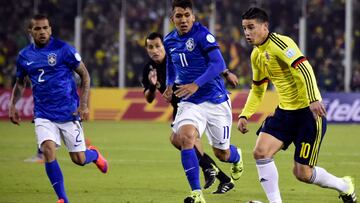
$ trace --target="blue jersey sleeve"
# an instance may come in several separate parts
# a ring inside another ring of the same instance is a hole
[[[168,53],[167,48],[166,50],[166,84],[167,86],[175,84],[174,83],[176,78],[176,74],[174,64],[172,63],[171,54]]]
[[[216,49],[209,52],[208,55],[209,58],[208,67],[204,73],[194,81],[199,87],[212,80],[217,76],[224,71],[226,66],[223,58],[219,49]]]
[[[27,74],[23,66],[24,61],[22,57],[20,56],[22,55],[19,55],[16,61],[16,77],[22,79],[27,75]]]
[[[198,42],[199,42],[201,49],[206,53],[214,49],[220,48],[219,47],[214,36],[209,32],[207,30],[203,30],[199,36]]]
[[[81,57],[80,55],[75,48],[69,45],[65,46],[63,51],[65,62],[72,70],[76,69],[79,65],[81,61]]]

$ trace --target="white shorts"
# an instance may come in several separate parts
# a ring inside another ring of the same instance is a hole
[[[180,102],[178,105],[178,110],[172,129],[177,134],[181,126],[190,124],[194,126],[198,131],[200,138],[205,131],[210,145],[215,148],[225,150],[229,148],[230,144],[231,131],[232,121],[232,114],[230,101],[229,100],[219,104],[215,104],[208,102],[204,102],[200,104],[196,104],[188,102]]]
[[[63,123],[59,123],[53,122],[47,119],[39,118],[34,119],[35,125],[35,131],[37,138],[37,142],[40,149],[42,143],[47,140],[51,140],[56,143],[57,147],[61,147],[61,141],[62,139],[69,152],[78,152],[86,150],[84,135],[82,127],[79,121],[72,121]]]

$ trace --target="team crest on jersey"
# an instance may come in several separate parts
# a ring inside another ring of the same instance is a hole
[[[50,53],[48,56],[48,63],[51,67],[52,66],[56,65],[57,59],[56,60],[57,56],[55,53]]]
[[[186,47],[188,51],[190,51],[194,50],[195,46],[194,39],[193,38],[189,38],[186,43]]]

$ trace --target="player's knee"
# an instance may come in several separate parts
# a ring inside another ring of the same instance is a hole
[[[302,181],[300,182],[310,183],[311,175],[312,175],[311,172],[305,169],[301,169],[296,167],[293,168],[293,172],[294,176],[298,179],[296,180]]]
[[[253,151],[253,156],[255,160],[268,158],[268,156],[265,150],[261,148],[255,148]]]
[[[184,149],[188,149],[193,148],[195,144],[196,139],[197,135],[198,137],[197,130],[193,125],[183,125],[180,129],[178,133],[180,139],[181,147]]]
[[[193,134],[189,133],[184,133],[180,135],[180,140],[181,140],[180,142],[182,147],[186,147],[184,148],[190,147],[190,148],[194,146],[195,142],[195,136]]]
[[[46,162],[50,162],[54,160],[55,160],[56,156],[55,158],[56,147],[55,143],[52,141],[48,140],[43,143],[42,142],[41,149],[44,155],[45,161]]]
[[[170,137],[170,141],[173,146],[178,149],[181,149],[181,145],[178,137],[180,137],[173,133],[172,133]]]
[[[83,154],[79,153],[73,153],[72,155],[71,153],[71,158],[72,162],[78,165],[83,166],[85,165],[85,157],[81,155]]]
[[[217,150],[215,151],[214,152],[215,155],[220,161],[225,162],[229,159],[229,152],[228,154],[226,150]]]

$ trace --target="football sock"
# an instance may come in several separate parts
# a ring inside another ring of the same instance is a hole
[[[192,190],[201,190],[199,174],[199,164],[198,160],[196,156],[196,153],[194,148],[190,149],[185,149],[181,151],[181,159],[184,170]]]
[[[278,172],[275,164],[273,160],[274,159],[259,159],[257,160],[256,161],[256,165],[259,177],[260,182],[266,194],[267,198],[270,203],[280,203],[282,202],[278,184]]]
[[[237,147],[233,145],[230,145],[230,156],[227,162],[232,163],[236,163],[240,160],[240,156],[237,150]]]
[[[96,150],[92,150],[86,149],[85,153],[84,151],[85,155],[85,161],[84,165],[92,162],[97,160],[98,156],[98,154]]]
[[[348,184],[341,178],[339,178],[329,173],[324,169],[320,167],[317,166],[313,168],[313,172],[312,176],[310,180],[310,183],[312,183],[324,188],[331,188],[336,190],[339,192],[346,192],[349,188]]]
[[[205,153],[204,152],[203,159],[207,160],[205,161],[209,163],[210,163],[217,167],[218,171],[218,173],[216,177],[220,180],[221,183],[227,183],[231,181],[231,179],[217,166],[215,162],[210,156]]]
[[[45,165],[46,172],[51,183],[58,197],[58,199],[64,199],[65,203],[68,203],[68,201],[65,190],[64,185],[64,181],[63,177],[62,172],[56,159],[54,161],[50,162],[46,162]]]
[[[205,152],[202,156],[201,154],[195,146],[195,149],[196,155],[199,161],[199,164],[203,171],[204,171],[209,168],[211,168],[211,164],[210,163],[205,157],[205,155],[208,156]]]

